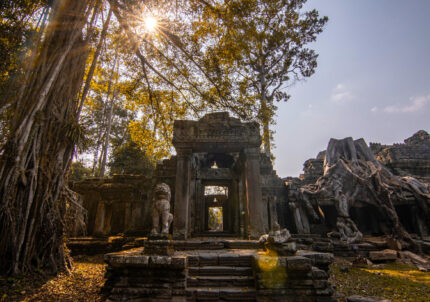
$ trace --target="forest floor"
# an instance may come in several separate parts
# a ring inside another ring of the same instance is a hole
[[[30,275],[18,276],[11,278],[0,278],[0,302],[13,301],[64,301],[68,302],[83,301],[104,301],[105,299],[101,291],[101,289],[105,282],[104,275],[106,269],[106,265],[103,261],[103,255],[97,255],[95,256],[78,256],[74,257],[74,267],[70,273],[61,273],[55,277],[51,277],[36,273]]]
[[[395,302],[430,302],[430,272],[422,272],[413,267],[397,263],[393,263],[360,267],[351,266],[345,259],[337,258],[331,269],[331,281],[338,293],[339,302],[345,301],[344,297],[352,295],[371,296],[385,298]],[[70,274],[63,273],[51,278],[39,274],[35,274],[10,278],[0,278],[0,301],[4,302],[9,301],[105,301],[101,289],[105,281],[104,276],[106,265],[101,254],[95,256],[78,256],[74,258],[74,268]]]

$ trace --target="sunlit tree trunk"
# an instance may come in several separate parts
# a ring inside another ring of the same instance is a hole
[[[103,129],[101,125],[100,128],[98,130],[98,136],[95,149],[94,151],[93,160],[92,171],[92,175],[95,176],[96,172],[97,164],[98,160],[98,156],[101,144],[102,144],[102,141]]]
[[[96,47],[95,51],[86,79],[84,87],[82,91],[82,93],[79,107],[78,112],[79,116],[82,110],[88,93],[90,89],[92,79],[94,74],[95,68],[97,64],[98,58],[101,52],[102,47],[106,37],[107,31],[110,21],[112,14],[112,8],[111,8],[108,13],[107,19],[106,20],[103,25],[102,32],[101,32],[99,41]]]
[[[266,76],[264,67],[264,63],[262,60],[259,67],[259,73],[260,77],[259,82],[259,86],[261,100],[260,113],[259,112],[261,122],[263,127],[263,137],[262,135],[264,151],[269,157],[271,153],[271,144],[270,127],[269,127],[271,119],[271,112],[268,106],[267,91],[267,87],[265,78]]]
[[[100,166],[100,177],[104,177],[107,159],[108,150],[110,141],[110,134],[112,125],[113,117],[113,112],[114,104],[116,96],[116,92],[114,91],[110,101],[110,109],[107,118],[107,123],[105,135],[105,140],[103,146],[103,150],[102,154],[103,154]]]
[[[114,85],[112,82],[113,80],[113,76],[115,72],[115,68],[117,68],[118,58],[118,54],[115,57],[114,63],[109,81],[109,86],[107,96],[108,99],[113,85],[115,86],[109,103],[109,109],[108,114],[106,118],[106,124],[105,137],[102,154],[100,166],[100,171],[99,176],[104,177],[105,170],[106,166],[108,149],[110,141],[110,135],[112,124],[114,104],[116,96],[116,89],[117,81]]]
[[[76,97],[82,82],[88,50],[83,38],[83,31],[92,1],[74,0],[54,0],[52,15],[28,78],[24,84],[22,96],[17,100],[10,133],[0,160],[0,272],[9,272],[16,273],[37,268],[48,268],[54,272],[67,267],[67,262],[64,251],[63,234],[63,218],[66,205],[60,201],[60,196],[65,187],[65,177],[73,154],[74,146],[80,135],[77,119],[78,104]]]

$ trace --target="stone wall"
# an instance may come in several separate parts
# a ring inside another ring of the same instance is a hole
[[[145,233],[149,231],[150,227],[152,180],[144,176],[130,175],[116,175],[110,178],[91,178],[81,182],[71,184],[71,189],[82,195],[84,208],[88,210],[87,223],[87,230],[89,235],[98,235],[102,236],[107,235],[123,233]]]
[[[371,143],[370,147],[378,160],[391,170],[393,174],[400,176],[411,176],[430,184],[430,136],[425,130],[420,130],[408,139],[405,139],[403,144],[383,145],[376,143]]]

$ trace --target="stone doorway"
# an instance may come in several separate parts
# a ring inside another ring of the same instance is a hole
[[[260,150],[261,140],[258,123],[242,123],[239,119],[231,118],[225,111],[206,115],[198,121],[175,121],[172,142],[177,152],[176,166],[174,204],[173,239],[186,239],[191,237],[208,236],[222,236],[249,238],[257,239],[268,231],[268,217],[266,204],[262,197],[260,164],[261,158]],[[209,207],[222,207],[217,211],[222,214],[222,232],[219,226],[217,230],[209,232]],[[210,196],[204,194],[205,186],[228,186],[228,195],[223,197],[216,194]]]
[[[231,227],[231,212],[230,208],[231,204],[229,196],[231,194],[229,185],[224,182],[220,183],[213,183],[204,185],[203,195],[200,200],[203,202],[204,215],[203,224],[201,227],[205,236],[230,236],[232,232]]]

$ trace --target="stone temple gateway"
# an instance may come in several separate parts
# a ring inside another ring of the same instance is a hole
[[[135,175],[115,175],[110,179],[91,178],[82,182],[73,184],[72,188],[83,196],[83,204],[88,213],[87,234],[100,236],[113,235],[118,233],[143,236],[149,234],[151,227],[151,209],[153,198],[153,189],[156,184],[164,182],[170,187],[172,193],[171,200],[171,211],[174,217],[170,231],[175,239],[186,239],[205,236],[216,237],[232,237],[246,239],[257,239],[271,229],[272,221],[277,221],[276,203],[285,204],[287,195],[286,188],[284,184],[274,171],[269,157],[260,152],[261,139],[258,123],[244,123],[225,112],[208,114],[198,121],[184,120],[175,121],[173,142],[177,155],[158,164],[151,178]]]
[[[243,123],[236,119],[228,116],[228,113],[222,112],[207,115],[198,121],[175,121],[173,143],[177,153],[173,232],[173,237],[179,239],[186,239],[191,237],[212,235],[221,236],[232,236],[246,238],[257,238],[269,231],[268,206],[263,202],[260,175],[260,148],[261,140],[258,123]],[[216,231],[209,229],[210,208],[220,208],[222,230]]]

